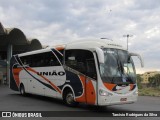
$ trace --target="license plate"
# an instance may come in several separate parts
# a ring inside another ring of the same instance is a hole
[[[121,98],[120,101],[122,102],[127,101],[127,98]]]

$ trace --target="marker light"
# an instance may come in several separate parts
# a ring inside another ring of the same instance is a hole
[[[102,89],[100,89],[99,92],[100,95],[103,96],[112,96],[113,94],[106,91]]]

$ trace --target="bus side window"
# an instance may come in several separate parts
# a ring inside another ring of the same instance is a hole
[[[82,60],[78,58],[78,55],[80,55],[80,50],[67,50],[65,53],[65,63],[68,67],[72,67],[71,68],[76,70],[84,74],[85,74],[85,70],[84,72],[81,68],[85,66],[84,65],[82,61],[81,63]]]
[[[48,52],[47,52],[35,54],[24,56],[23,56],[20,58],[23,64],[28,66],[31,67],[41,67],[56,66],[60,66],[60,61],[58,61],[55,55],[50,51]]]
[[[97,79],[96,69],[95,68],[95,64],[94,57],[92,52],[87,50],[66,50],[65,53],[65,62],[66,66],[71,67],[71,68],[76,70],[92,78]]]
[[[30,64],[30,60],[29,56],[24,56],[20,57],[22,64],[25,65],[29,66]]]
[[[95,67],[95,63],[94,59],[87,59],[86,61],[87,71],[87,75],[92,78],[97,79],[96,68]]]
[[[60,66],[60,64],[58,60],[55,55],[51,52],[47,52],[49,53],[45,55],[48,56],[45,58],[49,60],[48,66]]]

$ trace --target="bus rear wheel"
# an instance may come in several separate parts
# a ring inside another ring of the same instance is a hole
[[[25,96],[26,92],[25,94],[25,89],[23,84],[21,84],[20,87],[20,94],[23,96]]]
[[[74,101],[74,96],[72,92],[73,91],[68,90],[64,95],[64,101],[67,106],[73,107],[79,105],[77,104],[79,103]]]

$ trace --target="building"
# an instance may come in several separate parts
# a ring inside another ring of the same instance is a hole
[[[144,84],[148,84],[149,82],[149,77],[152,77],[156,75],[156,74],[160,74],[160,71],[148,71],[150,72],[145,72],[145,73],[141,75],[143,85]]]
[[[0,21],[0,75],[1,73],[0,79],[2,76],[7,78],[6,80],[8,83],[9,79],[9,74],[10,60],[12,56],[12,55],[17,54],[34,50],[42,49],[43,47],[38,39],[28,39],[22,31],[23,30],[21,30],[17,28],[4,28]]]

